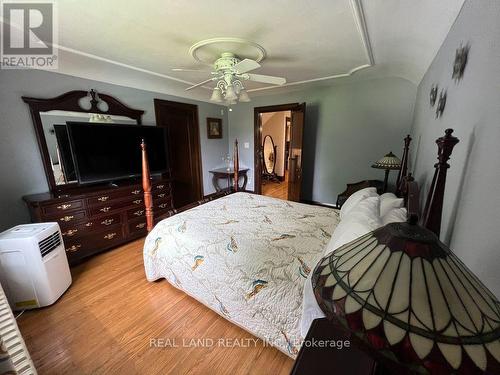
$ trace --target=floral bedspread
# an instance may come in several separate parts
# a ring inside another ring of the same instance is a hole
[[[321,257],[332,233],[339,221],[338,210],[286,201],[273,198],[245,193],[235,193],[173,216],[158,223],[146,239],[144,250],[144,262],[147,279],[151,281],[163,278],[231,321],[284,352],[293,358],[298,352],[302,340],[299,323],[301,312],[304,281]]]

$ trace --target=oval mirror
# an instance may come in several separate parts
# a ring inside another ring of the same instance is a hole
[[[275,146],[272,138],[270,135],[266,135],[263,142],[263,156],[265,169],[266,173],[271,174],[275,173],[274,172],[276,161],[275,150]]]

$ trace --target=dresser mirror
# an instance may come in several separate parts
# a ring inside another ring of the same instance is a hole
[[[67,122],[113,123],[114,124],[136,124],[136,121],[125,116],[113,115],[107,115],[91,113],[64,111],[56,110],[40,113],[40,116],[47,150],[49,155],[51,167],[55,184],[59,187],[62,185],[77,183],[74,162],[71,153],[71,147],[66,125]]]
[[[28,104],[36,134],[50,192],[62,193],[79,187],[71,155],[71,150],[66,128],[66,122],[91,122],[121,124],[141,124],[141,119],[144,111],[130,108],[114,97],[91,90],[90,92],[84,91],[71,91],[54,98],[45,99],[26,97],[22,97],[23,101]]]

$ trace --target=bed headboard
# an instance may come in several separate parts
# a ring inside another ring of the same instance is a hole
[[[408,172],[408,161],[409,147],[412,139],[409,134],[404,140],[404,144],[402,157],[401,162],[401,167],[398,173],[396,184],[396,195],[400,196],[402,192],[403,184],[403,178],[407,176]]]
[[[437,157],[438,161],[434,166],[435,169],[433,179],[428,193],[425,199],[425,204],[423,212],[420,209],[420,189],[412,174],[408,172],[407,165],[409,154],[409,146],[411,139],[409,135],[405,139],[405,147],[402,162],[402,167],[398,176],[398,184],[399,194],[404,197],[408,212],[408,220],[414,222],[418,221],[422,226],[430,230],[439,236],[440,232],[447,172],[450,167],[448,163],[454,147],[460,141],[452,135],[454,129],[445,129],[445,135],[437,139],[436,143],[438,147]]]
[[[454,129],[447,129],[444,136],[437,139],[436,143],[438,146],[438,162],[434,165],[435,169],[433,178],[426,201],[424,210],[422,215],[421,224],[428,229],[436,233],[439,237],[442,217],[442,212],[446,182],[447,172],[450,167],[448,163],[454,147],[460,141],[452,135]]]

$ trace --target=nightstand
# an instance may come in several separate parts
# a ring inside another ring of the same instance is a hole
[[[364,352],[354,347],[348,335],[325,318],[314,320],[312,324],[296,359],[291,375],[318,375],[322,374],[347,375],[361,374],[366,375],[372,375],[381,373],[376,361]]]

